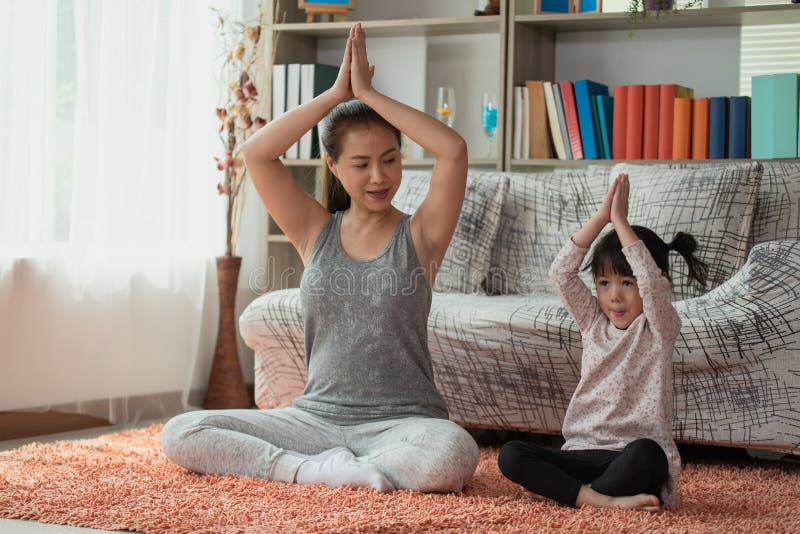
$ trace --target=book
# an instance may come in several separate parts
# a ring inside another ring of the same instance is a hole
[[[613,137],[613,126],[614,104],[614,99],[609,96],[598,95],[594,97],[596,104],[598,112],[600,135],[602,154],[604,159],[612,159],[613,150],[611,145]]]
[[[599,120],[599,112],[597,100],[597,97],[603,95],[595,95],[590,98],[591,104],[592,121],[597,147],[597,159],[606,159],[603,151]]]
[[[568,81],[559,82],[559,83],[568,131],[568,135],[573,159],[578,160],[584,159],[583,149],[582,145],[574,94],[572,82]]]
[[[569,141],[568,133],[564,111],[561,90],[558,83],[554,82],[552,85],[557,114],[564,144],[563,146],[566,154],[566,159],[573,159],[570,142]]]
[[[567,159],[559,121],[556,108],[552,84],[551,82],[544,82],[543,86],[549,126],[553,145],[558,159],[565,160]]]
[[[674,102],[673,125],[673,140],[672,159],[689,159],[691,154],[692,98],[676,98]]]
[[[549,159],[552,153],[548,126],[547,113],[544,91],[544,81],[529,80],[525,82],[528,89],[529,107],[530,154],[530,158],[535,159]]]
[[[592,111],[592,96],[601,95],[608,96],[608,86],[589,80],[578,80],[573,83],[574,93],[578,117],[579,126],[584,159],[599,159],[598,140],[595,134],[595,128],[594,117]]]
[[[298,63],[287,64],[286,93],[286,107],[285,111],[288,112],[299,106],[300,102],[300,81],[301,65]],[[299,140],[288,148],[285,157],[288,159],[298,159],[299,155]]]
[[[794,158],[798,156],[798,90],[800,74],[777,74],[752,77],[751,122],[751,150],[752,158]]]
[[[512,159],[522,159],[522,152],[521,148],[522,144],[522,120],[523,106],[522,95],[523,87],[513,86],[514,104],[514,113],[512,145]]]
[[[541,0],[540,5],[539,13],[569,13],[572,1],[573,0]]]
[[[273,120],[281,116],[286,110],[286,75],[287,69],[285,64],[273,64],[272,87],[272,120]]]
[[[522,87],[523,108],[522,127],[522,159],[530,159],[531,156],[530,151],[530,111],[529,92],[526,85]]]
[[[658,150],[658,159],[672,159],[673,134],[674,106],[674,101],[676,97],[693,97],[694,92],[693,89],[675,84],[661,84],[659,91],[659,127]]]
[[[644,159],[658,159],[660,110],[660,85],[646,85],[644,91],[643,137],[643,148],[642,150]]]
[[[691,159],[708,159],[709,111],[709,98],[694,98],[692,106],[691,144],[692,146]]]
[[[628,87],[626,121],[626,159],[642,159],[643,153],[644,99],[644,85],[630,85]]]
[[[627,98],[628,86],[621,86],[617,85],[614,91],[614,101],[613,116],[612,157],[614,159],[626,159],[627,114]]]
[[[749,149],[750,145],[749,139],[750,125],[750,97],[744,96],[732,96],[729,100],[728,123],[727,152],[728,158],[737,159],[743,159],[751,157]]]
[[[709,112],[708,159],[722,159],[726,158],[726,149],[728,101],[727,97],[711,97],[709,103]]]
[[[332,86],[338,75],[339,67],[320,64],[302,64],[300,80],[300,105],[305,104],[321,94]],[[321,150],[318,126],[316,125],[302,136],[299,142],[299,159],[305,159],[321,158]]]

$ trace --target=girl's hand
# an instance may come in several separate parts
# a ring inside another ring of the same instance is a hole
[[[330,90],[335,96],[339,103],[354,97],[351,85],[352,40],[353,32],[352,27],[348,38],[341,66],[336,80]]]
[[[629,178],[627,174],[621,174],[617,179],[619,184],[613,198],[610,215],[611,221],[615,226],[619,223],[627,222],[628,212],[629,190]]]
[[[352,57],[350,70],[352,91],[355,97],[360,99],[372,89],[371,81],[374,74],[374,66],[369,65],[366,47],[365,33],[361,23],[356,23],[351,29],[349,42],[352,41]]]
[[[608,192],[604,197],[601,205],[597,212],[604,224],[605,223],[611,222],[611,211],[614,197],[619,185],[620,179],[622,175],[619,175],[614,181],[610,187]]]

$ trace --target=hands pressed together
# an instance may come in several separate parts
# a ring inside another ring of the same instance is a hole
[[[361,23],[356,23],[351,27],[347,42],[343,59],[337,78],[331,90],[341,102],[353,97],[363,100],[364,96],[373,90],[371,83],[375,67],[368,62],[365,33]]]
[[[598,213],[603,219],[605,223],[610,222],[616,226],[620,223],[627,222],[629,193],[630,189],[629,178],[627,174],[619,174],[615,179],[604,198]]]

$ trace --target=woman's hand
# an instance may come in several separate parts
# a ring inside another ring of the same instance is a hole
[[[610,221],[616,226],[620,223],[627,223],[628,211],[629,189],[629,178],[627,174],[620,174],[617,179],[618,185],[613,196],[612,204],[610,212]]]
[[[351,50],[352,59],[350,69],[350,77],[352,92],[356,98],[362,99],[362,96],[372,91],[371,81],[374,74],[374,66],[369,65],[366,47],[365,33],[361,24],[356,22],[351,29],[348,44]]]
[[[351,82],[352,43],[353,28],[352,27],[348,38],[341,66],[337,78],[329,91],[336,97],[336,102],[341,102],[349,99],[353,97]]]

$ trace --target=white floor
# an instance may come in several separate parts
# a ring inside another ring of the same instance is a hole
[[[166,420],[157,420],[125,425],[108,426],[83,430],[15,440],[0,441],[0,451],[13,449],[32,442],[50,442],[62,440],[87,439],[97,437],[103,434],[134,428],[147,427],[154,423],[162,422]],[[0,534],[81,534],[115,532],[120,532],[42,523],[35,521],[0,519]]]

